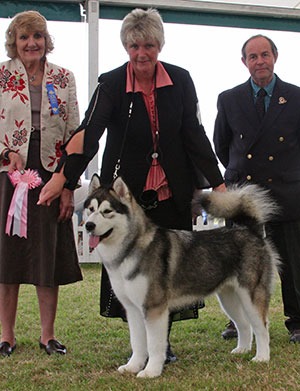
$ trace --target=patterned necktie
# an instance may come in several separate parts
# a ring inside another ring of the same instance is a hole
[[[264,99],[267,93],[266,92],[264,89],[260,89],[258,92],[257,96],[257,100],[255,106],[260,120],[261,122],[263,118],[265,113],[265,99]]]

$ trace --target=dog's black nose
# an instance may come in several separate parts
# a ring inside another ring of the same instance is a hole
[[[95,223],[91,222],[87,222],[85,225],[87,231],[90,232],[94,230],[96,226]]]

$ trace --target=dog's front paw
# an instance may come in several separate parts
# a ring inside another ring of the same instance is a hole
[[[145,360],[139,360],[141,361],[134,360],[131,358],[128,363],[119,367],[118,370],[121,373],[128,372],[133,373],[137,373],[141,371],[144,368],[145,364]]]
[[[163,354],[162,359],[152,359],[150,358],[144,370],[140,371],[137,376],[137,377],[144,378],[151,378],[156,377],[161,375],[163,369],[164,361],[164,356]]]
[[[242,354],[246,353],[250,351],[250,348],[244,347],[237,347],[231,351],[231,354]]]
[[[160,376],[162,372],[162,370],[150,370],[146,368],[144,370],[140,371],[137,375],[137,377],[142,378],[151,378]]]
[[[120,366],[118,369],[119,372],[122,373],[128,372],[133,373],[137,373],[139,372],[141,368],[138,368],[128,364],[127,364]]]
[[[258,356],[257,355],[250,361],[257,362],[268,362],[270,358],[268,355],[264,356],[260,356],[262,355]]]

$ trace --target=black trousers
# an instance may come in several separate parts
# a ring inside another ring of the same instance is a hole
[[[280,255],[282,264],[280,274],[282,289],[282,295],[284,310],[284,315],[288,317],[285,322],[286,327],[290,332],[296,329],[300,329],[300,221],[295,221],[272,223],[267,223],[266,228],[267,237],[272,241]]]
[[[175,229],[192,230],[192,218],[190,206],[180,213],[177,209],[173,199],[171,198],[164,201],[159,202],[157,208],[151,209],[145,211],[146,215],[156,224],[164,228],[171,229]]]

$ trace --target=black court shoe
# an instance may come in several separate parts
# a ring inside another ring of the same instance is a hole
[[[41,337],[39,340],[39,345],[41,349],[45,350],[48,355],[50,355],[53,353],[64,354],[62,355],[66,354],[67,351],[65,346],[63,345],[58,341],[53,339],[49,340],[47,345],[44,345],[41,341]]]
[[[176,356],[173,352],[171,348],[170,341],[168,340],[167,350],[166,351],[166,355],[165,364],[171,363],[177,361],[177,357]]]
[[[234,323],[231,320],[230,322],[226,324],[226,329],[221,333],[222,337],[226,340],[228,339],[237,338],[238,335],[237,330]]]
[[[16,347],[16,341],[15,343],[12,347],[8,342],[5,341],[0,343],[0,355],[2,355],[4,357],[8,357],[12,354]]]
[[[300,343],[300,329],[296,329],[290,332],[291,336],[290,339],[290,343]]]

